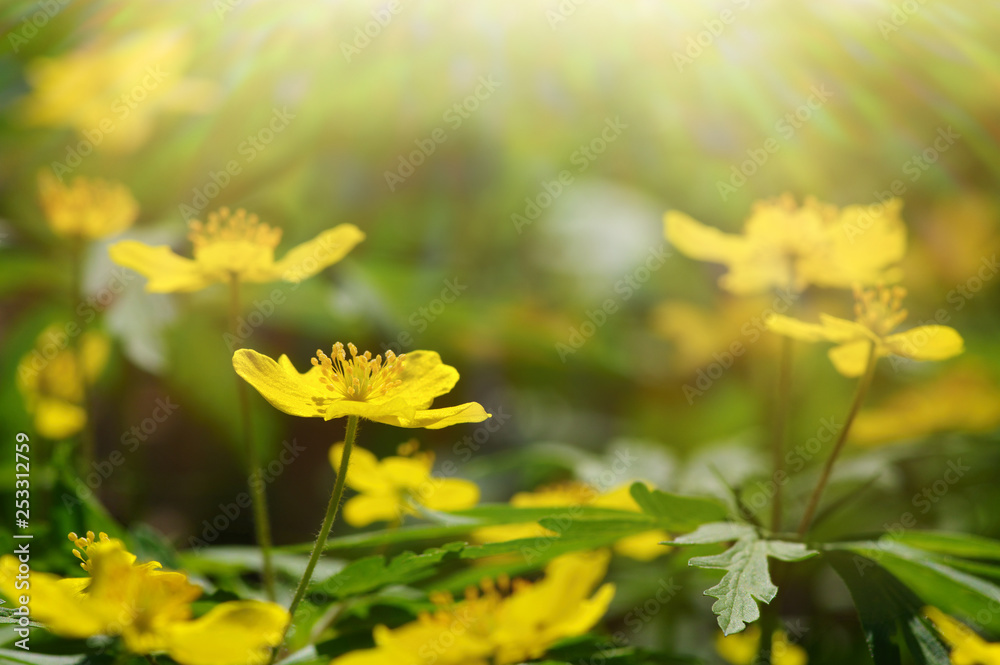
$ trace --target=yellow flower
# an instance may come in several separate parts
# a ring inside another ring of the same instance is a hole
[[[857,444],[871,446],[914,439],[945,431],[990,432],[1000,426],[1000,392],[995,381],[979,368],[971,365],[927,383],[913,386],[896,393],[880,405],[860,412],[852,428],[852,441]]]
[[[440,511],[458,510],[472,507],[478,502],[480,494],[478,486],[470,481],[452,478],[436,478],[431,475],[434,459],[433,452],[414,453],[415,447],[409,444],[400,445],[400,456],[391,456],[380,461],[368,450],[356,447],[350,459],[346,485],[360,493],[347,501],[344,506],[344,518],[350,525],[361,527],[376,521],[397,521],[405,514],[418,515],[418,506]],[[339,443],[331,447],[329,455],[334,470],[339,470],[345,444]]]
[[[606,583],[593,592],[605,574],[609,558],[606,552],[568,554],[554,559],[546,567],[545,578],[534,584],[521,580],[484,581],[481,592],[474,588],[467,589],[464,602],[454,603],[448,594],[434,594],[432,598],[438,606],[438,611],[421,615],[417,620],[394,629],[379,625],[374,632],[376,648],[348,653],[333,660],[331,665],[396,665],[403,663],[430,665],[506,665],[538,658],[557,641],[585,633],[597,623],[606,611],[614,594],[614,586]]]
[[[60,236],[96,239],[116,234],[130,227],[138,216],[138,204],[126,186],[117,182],[77,177],[68,185],[63,184],[52,173],[42,170],[38,177],[41,208],[51,229]]]
[[[777,314],[768,320],[769,329],[780,334],[807,341],[828,341],[837,344],[829,353],[829,357],[838,371],[844,376],[855,377],[863,375],[873,344],[876,358],[893,355],[915,360],[942,360],[963,353],[963,339],[953,328],[939,325],[922,325],[900,333],[891,333],[907,317],[907,311],[901,307],[906,291],[901,287],[886,288],[881,286],[876,289],[855,290],[855,322],[823,314],[820,315],[821,324],[807,323]]]
[[[726,265],[730,271],[719,280],[724,289],[740,294],[760,293],[776,288],[799,292],[811,285],[844,288],[857,283],[868,284],[891,279],[890,267],[902,259],[906,248],[906,229],[900,218],[901,201],[897,199],[869,206],[850,206],[843,209],[809,198],[798,208],[791,196],[786,195],[777,199],[756,203],[742,235],[728,234],[704,225],[677,211],[669,211],[664,217],[665,237],[681,252],[695,259]]]
[[[53,325],[45,329],[37,339],[35,349],[20,360],[17,373],[17,386],[25,401],[26,410],[33,416],[35,430],[42,436],[51,439],[63,439],[78,433],[86,425],[87,413],[84,403],[87,385],[92,385],[106,364],[111,344],[104,334],[92,331],[83,333],[79,343],[79,358],[76,350],[69,345],[68,326]]]
[[[189,236],[193,246],[193,260],[178,255],[168,246],[151,246],[132,240],[118,242],[108,249],[112,260],[121,265],[132,269],[148,278],[147,292],[186,292],[199,290],[218,282],[228,282],[235,278],[242,282],[267,282],[279,280],[297,283],[339,261],[357,244],[365,238],[365,234],[352,224],[342,224],[323,232],[314,239],[294,247],[279,261],[274,260],[274,251],[281,238],[281,230],[259,222],[258,217],[239,208],[234,214],[224,207],[217,212],[209,214],[207,225],[192,219]]]
[[[937,630],[946,643],[951,647],[950,660],[953,665],[1000,665],[1000,644],[986,642],[964,624],[948,615],[933,607],[925,607],[923,612],[934,624]]]
[[[217,85],[209,80],[181,76],[190,61],[191,41],[174,32],[158,31],[143,33],[115,43],[95,41],[62,57],[37,59],[29,63],[25,73],[33,92],[24,100],[22,111],[26,122],[33,126],[73,127],[92,149],[120,152],[132,151],[144,143],[152,131],[155,118],[164,111],[189,113],[206,111],[217,97]],[[80,149],[80,155],[90,154]]]
[[[348,344],[351,358],[347,357],[343,344],[337,341],[332,350],[332,359],[320,350],[312,361],[313,367],[305,373],[299,373],[285,354],[276,361],[250,349],[239,349],[232,358],[236,373],[249,383],[274,407],[288,414],[303,417],[321,417],[327,420],[347,416],[354,416],[399,427],[436,429],[460,423],[480,422],[491,416],[478,403],[472,402],[446,408],[428,409],[434,398],[449,392],[459,380],[456,368],[443,364],[437,352],[420,350],[397,356],[390,349],[384,359],[367,352],[359,355],[354,344]]]
[[[725,660],[733,665],[752,665],[758,663],[757,659],[761,636],[761,631],[759,625],[753,624],[744,631],[726,636],[719,632],[716,638],[716,651]],[[770,659],[771,665],[806,665],[808,658],[806,651],[801,647],[788,641],[787,636],[783,630],[776,630],[772,635],[772,643]]]
[[[576,481],[541,487],[533,492],[520,492],[512,497],[509,504],[516,507],[566,507],[583,505],[641,512],[640,507],[636,504],[629,491],[631,483],[626,483],[604,494],[599,494],[589,485]],[[661,530],[653,530],[625,537],[614,544],[615,553],[642,561],[649,561],[665,553],[671,549],[659,543],[670,539],[669,534]],[[472,532],[473,539],[480,543],[503,542],[514,540],[542,537],[550,537],[556,534],[537,523],[526,523],[483,527]]]
[[[44,624],[50,632],[64,637],[85,638],[97,635],[120,636],[129,652],[140,654],[164,652],[182,665],[256,665],[267,661],[289,619],[288,612],[278,604],[256,601],[233,601],[219,604],[198,619],[192,619],[191,603],[201,595],[201,588],[190,583],[184,573],[162,570],[158,561],[137,564],[122,542],[101,533],[99,540],[89,531],[86,538],[78,538],[73,532],[68,536],[80,550],[73,550],[90,576],[81,578],[64,578],[32,570],[29,589],[17,582],[19,560],[9,554],[0,559],[0,591],[10,599],[28,596],[32,618]]]

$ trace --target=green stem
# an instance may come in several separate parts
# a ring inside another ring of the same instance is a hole
[[[827,484],[836,460],[845,444],[851,427],[859,411],[867,391],[873,379],[877,358],[877,345],[872,342],[865,370],[858,384],[844,425],[824,466],[819,480],[810,498],[806,509],[798,528],[797,535],[801,538],[806,534]]]
[[[71,351],[75,359],[81,387],[81,405],[85,415],[84,423],[80,433],[80,443],[78,460],[80,477],[84,479],[91,470],[95,455],[95,438],[93,430],[90,387],[86,369],[86,361],[83,355],[83,343],[84,323],[78,311],[78,304],[83,301],[82,282],[83,256],[85,246],[82,238],[75,238],[71,248],[71,296],[70,300],[71,318],[77,330],[73,338]]]
[[[248,391],[246,383],[237,374],[236,381],[241,414],[244,444],[249,472],[249,485],[251,492],[256,538],[261,550],[263,562],[263,579],[265,592],[269,600],[275,601],[274,575],[271,552],[272,542],[267,503],[266,488],[259,475],[261,466],[258,452],[253,440]],[[231,300],[230,305],[230,327],[235,339],[240,339],[237,331],[240,308],[240,285],[238,276],[234,273],[230,281]]]
[[[305,594],[315,568],[319,559],[322,554],[331,529],[336,517],[344,491],[350,457],[356,437],[359,419],[357,415],[348,416],[342,457],[335,483],[321,528],[314,545],[304,573],[297,587],[289,608],[290,618],[294,619],[295,612]],[[285,641],[291,622],[284,630],[279,646],[272,655],[270,663],[273,663]]]
[[[771,529],[775,533],[781,531],[782,513],[782,491],[783,483],[778,480],[783,471],[784,446],[787,429],[788,414],[790,409],[792,364],[794,345],[792,338],[783,336],[781,350],[777,402],[774,415],[772,449],[773,473],[772,479],[775,485],[775,492],[772,504]]]

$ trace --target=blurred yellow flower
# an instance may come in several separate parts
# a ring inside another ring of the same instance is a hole
[[[80,550],[73,550],[90,576],[81,578],[60,578],[55,575],[32,571],[29,588],[17,582],[19,562],[15,556],[7,555],[0,559],[0,592],[11,599],[28,596],[32,618],[44,624],[51,633],[70,638],[85,638],[97,635],[120,636],[129,651],[139,654],[166,653],[181,665],[253,665],[266,662],[289,619],[288,612],[277,604],[257,601],[232,601],[217,605],[198,619],[192,619],[191,603],[201,595],[201,588],[192,584],[183,573],[162,570],[159,562],[135,563],[136,558],[121,541],[101,533],[99,540],[90,531],[84,539],[72,533],[68,536]]]
[[[79,328],[72,323],[65,326],[51,325],[37,337],[35,348],[20,360],[17,371],[17,386],[24,399],[26,410],[32,415],[35,429],[41,436],[51,439],[65,439],[81,431],[88,420],[85,405],[86,385],[92,385],[107,363],[111,343],[104,334],[94,331],[83,332],[79,344],[79,354],[69,343],[72,330],[79,334]]]
[[[879,287],[875,289],[855,290],[855,322],[824,314],[820,315],[821,324],[808,323],[776,314],[768,320],[768,327],[776,333],[807,341],[829,341],[837,344],[828,354],[838,372],[845,376],[856,377],[864,374],[873,344],[876,358],[893,355],[915,360],[943,360],[962,353],[964,349],[963,338],[952,328],[940,325],[922,325],[900,333],[891,333],[907,317],[907,311],[901,307],[906,291],[901,287]]]
[[[665,236],[678,250],[692,258],[725,265],[730,271],[719,279],[723,288],[736,294],[752,294],[777,289],[799,292],[811,285],[826,287],[848,288],[855,283],[869,284],[881,281],[894,281],[895,273],[890,268],[904,257],[906,246],[906,229],[900,217],[901,201],[894,198],[883,204],[849,206],[841,209],[808,197],[800,208],[790,195],[756,203],[741,235],[725,233],[702,224],[680,211],[668,211],[664,218]]]
[[[632,483],[626,483],[604,494],[599,494],[590,486],[577,480],[538,488],[533,492],[521,492],[514,495],[508,504],[517,507],[565,507],[585,505],[598,507],[642,512],[628,491]],[[615,543],[614,548],[616,553],[641,561],[648,561],[668,552],[671,548],[661,545],[663,541],[670,539],[669,534],[661,530],[652,530],[623,538]],[[541,537],[550,537],[556,534],[537,523],[490,526],[475,530],[472,534],[474,540],[481,543],[502,542]]]
[[[450,392],[460,376],[454,367],[443,364],[437,352],[420,350],[397,356],[390,349],[384,359],[367,352],[359,355],[354,344],[348,344],[349,359],[342,343],[338,342],[332,348],[332,359],[320,350],[312,361],[313,367],[305,373],[299,373],[285,354],[276,361],[250,349],[237,350],[232,359],[237,373],[252,386],[274,407],[288,414],[304,417],[321,417],[327,420],[347,416],[355,416],[399,427],[436,429],[460,423],[479,422],[491,417],[478,403],[471,402],[451,407],[428,409],[434,398]]]
[[[925,607],[923,612],[934,624],[938,632],[947,644],[951,647],[950,660],[953,665],[1000,665],[1000,643],[988,643],[980,637],[963,623],[955,619],[934,607]]]
[[[195,113],[207,111],[217,98],[217,85],[207,79],[188,78],[182,75],[191,59],[191,40],[173,31],[145,32],[113,44],[96,41],[58,58],[41,58],[31,61],[26,68],[26,76],[33,92],[23,101],[22,114],[27,124],[35,126],[74,128],[82,139],[76,146],[69,146],[63,163],[55,163],[58,174],[70,171],[95,149],[122,152],[133,151],[144,143],[151,133],[155,118],[164,111]]]
[[[481,592],[474,588],[468,589],[464,600],[455,604],[448,594],[435,594],[432,598],[439,607],[435,612],[422,614],[417,620],[394,629],[379,625],[374,631],[375,648],[352,652],[334,659],[330,665],[397,665],[401,663],[448,665],[506,665],[539,658],[553,644],[562,639],[583,634],[596,624],[604,614],[614,594],[614,584],[605,584],[593,592],[606,573],[609,557],[606,552],[568,554],[554,559],[546,567],[544,578],[535,583],[519,580],[484,581]]]
[[[138,204],[126,186],[117,182],[79,177],[74,178],[69,185],[64,184],[49,171],[43,169],[38,176],[40,203],[49,226],[58,235],[65,237],[76,237],[92,240],[114,235],[130,227],[138,216]]]
[[[880,405],[860,411],[852,429],[852,441],[857,445],[873,446],[891,442],[900,442],[928,436],[935,433],[952,431],[969,432],[990,432],[1000,426],[1000,389],[995,381],[976,366],[968,366],[944,375],[930,382],[918,384],[895,393]]]
[[[274,260],[274,251],[281,238],[281,229],[260,223],[258,217],[239,208],[234,214],[224,207],[217,212],[209,214],[207,225],[195,219],[190,224],[190,239],[193,245],[193,260],[177,255],[169,246],[150,246],[134,240],[121,241],[108,248],[112,260],[149,278],[146,290],[153,292],[186,292],[200,290],[212,284],[237,279],[241,282],[267,282],[279,280],[296,283],[318,273],[325,268],[341,260],[351,249],[365,238],[365,234],[352,224],[342,224],[323,232],[314,239],[294,247],[280,260]]]
[[[398,521],[405,514],[419,514],[417,508],[422,506],[432,510],[446,511],[470,508],[478,502],[480,494],[478,486],[471,481],[453,478],[439,478],[431,475],[434,459],[432,452],[415,453],[414,441],[400,446],[400,455],[388,457],[380,461],[368,450],[356,447],[351,457],[345,484],[360,493],[347,501],[344,506],[344,518],[350,525],[361,527],[376,521]],[[331,446],[329,457],[334,470],[339,470],[344,448],[343,442]]]
[[[738,298],[728,297],[710,308],[684,301],[668,301],[656,306],[652,312],[650,325],[654,333],[673,343],[675,350],[671,357],[674,374],[685,375],[693,373],[713,363],[728,364],[753,346],[755,355],[769,355],[778,350],[773,337],[767,334],[766,318],[777,311],[786,311],[792,302],[777,298]]]
[[[747,627],[744,631],[726,636],[719,631],[716,638],[716,651],[724,660],[733,665],[753,665],[760,662],[757,658],[761,639],[761,631],[758,625],[754,624]],[[769,661],[771,665],[806,665],[808,658],[806,651],[801,647],[788,641],[786,633],[781,630],[776,630],[772,635],[772,647]]]

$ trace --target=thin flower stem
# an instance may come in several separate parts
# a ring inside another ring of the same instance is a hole
[[[274,575],[271,552],[272,543],[267,504],[266,488],[259,475],[261,466],[258,452],[253,440],[248,391],[246,383],[237,374],[236,381],[241,414],[244,444],[249,472],[249,483],[252,499],[256,538],[262,554],[263,579],[265,592],[269,600],[275,601]],[[230,281],[231,288],[230,327],[235,339],[240,339],[237,331],[240,308],[240,285],[238,277],[234,274]]]
[[[772,504],[771,529],[775,533],[781,531],[782,511],[782,492],[783,482],[779,482],[783,469],[784,448],[787,429],[788,414],[790,410],[791,392],[791,382],[794,341],[789,337],[782,336],[782,340],[777,397],[777,403],[774,415],[772,449],[773,471],[772,480],[775,486],[775,492]]]
[[[873,379],[877,358],[877,348],[873,342],[870,349],[865,370],[858,384],[844,425],[824,466],[819,480],[811,495],[806,509],[798,528],[797,535],[801,538],[806,534],[827,484],[836,460],[845,444],[852,425],[859,411],[867,391]]]
[[[86,368],[86,361],[83,352],[84,323],[77,304],[83,301],[82,279],[84,244],[83,238],[76,238],[71,248],[71,296],[70,301],[71,317],[76,327],[76,334],[72,336],[72,351],[79,375],[82,405],[85,417],[83,426],[80,432],[80,444],[78,461],[80,477],[84,479],[91,470],[95,455],[95,438],[92,419],[91,394]]]
[[[299,582],[289,608],[289,615],[293,621],[296,610],[304,596],[318,561],[323,552],[325,545],[338,511],[344,491],[350,457],[356,437],[359,419],[356,415],[348,415],[342,458],[325,516],[302,578]],[[279,647],[275,650],[269,663],[273,663],[284,644],[291,622],[284,630]]]

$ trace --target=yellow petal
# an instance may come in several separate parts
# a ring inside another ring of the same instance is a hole
[[[920,326],[904,332],[892,335],[886,338],[885,343],[889,350],[894,354],[917,360],[943,360],[961,354],[964,350],[964,341],[957,331],[950,327],[937,325]]]
[[[315,238],[293,248],[280,260],[273,264],[273,279],[282,279],[286,281],[296,283],[318,273],[325,268],[341,260],[352,248],[365,239],[365,234],[353,224],[341,224],[320,234]]]
[[[270,358],[251,349],[241,349],[235,352],[232,362],[237,374],[252,386],[274,407],[288,414],[305,417],[325,417],[324,400],[319,383],[314,381],[315,375],[307,373],[303,375],[296,371],[286,357],[278,363]]]
[[[396,425],[398,420],[403,419],[408,420],[413,418],[417,408],[400,396],[388,401],[336,399],[329,400],[326,404],[322,414],[326,421],[347,416],[357,416],[364,419]]]
[[[778,630],[772,634],[772,652],[771,661],[772,665],[807,665],[808,661],[808,657],[807,653],[801,646],[789,642],[784,631]]]
[[[668,211],[664,217],[664,229],[666,239],[683,254],[695,259],[725,264],[730,264],[743,256],[748,248],[744,238],[738,235],[724,233],[718,229],[701,224],[685,214],[678,211]]]
[[[359,446],[354,446],[349,464],[346,481],[347,486],[360,492],[382,494],[394,491],[395,487],[387,480],[375,455],[368,450]],[[344,443],[340,442],[331,447],[329,454],[331,464],[335,472],[339,472],[344,447]]]
[[[456,424],[480,422],[493,416],[484,410],[482,406],[475,402],[471,402],[455,406],[442,408],[417,411],[411,419],[400,416],[390,415],[371,419],[379,422],[407,428],[417,428],[438,429]]]
[[[871,339],[874,335],[866,326],[851,320],[844,319],[821,313],[819,317],[824,330],[824,335],[827,340],[838,343],[842,343],[867,337]]]
[[[137,241],[127,240],[116,243],[109,247],[109,255],[114,262],[137,272],[148,278],[146,290],[152,292],[187,292],[199,290],[213,283],[202,271],[195,261],[179,256],[167,246],[150,246]]]
[[[951,647],[950,660],[954,665],[1000,665],[1000,644],[988,643],[980,637],[963,623],[955,619],[934,607],[925,607],[922,612],[933,622],[935,627],[945,641]]]
[[[663,530],[654,530],[628,536],[615,542],[613,549],[618,554],[640,561],[650,561],[669,552],[672,548],[661,543],[670,539],[670,535]]]
[[[402,396],[416,409],[429,407],[434,398],[450,392],[459,379],[459,373],[454,367],[443,364],[439,354],[433,351],[417,350],[405,354],[402,373],[399,377],[400,384],[386,393],[386,400]]]
[[[344,518],[351,526],[362,527],[377,521],[393,521],[399,518],[402,513],[404,506],[401,501],[401,496],[394,493],[381,495],[371,494],[362,494],[351,498],[344,504]]]
[[[52,633],[66,637],[83,638],[104,633],[106,628],[103,619],[88,608],[87,597],[80,594],[78,587],[65,584],[57,576],[36,571],[31,572],[30,589],[16,589],[19,563],[17,558],[11,555],[4,555],[0,561],[0,593],[10,600],[17,602],[22,595],[29,598],[32,619],[44,624]]]
[[[804,322],[796,319],[776,314],[767,319],[766,323],[769,329],[776,333],[796,339],[813,342],[827,339],[827,330],[823,325]]]
[[[279,644],[284,629],[289,620],[288,612],[282,607],[274,603],[255,601],[230,601],[216,606],[198,620],[174,623],[168,638],[166,650],[172,658],[183,665],[257,665],[268,661],[271,649]]]
[[[758,625],[754,624],[747,627],[744,631],[726,636],[720,631],[717,635],[715,645],[717,653],[726,661],[732,665],[751,665],[756,662],[760,641],[760,629]]]
[[[46,438],[55,440],[68,438],[81,431],[85,425],[87,420],[86,412],[81,406],[58,399],[41,397],[34,404],[34,422],[36,429],[40,435]]]
[[[380,471],[384,476],[387,482],[394,487],[401,489],[416,489],[429,479],[432,466],[432,457],[424,455],[418,455],[414,457],[406,457],[394,456],[383,459],[380,465]]]
[[[872,342],[866,339],[862,339],[837,346],[829,350],[828,355],[838,372],[847,377],[858,377],[865,373]]]
[[[480,496],[479,486],[470,481],[462,479],[450,479],[430,478],[427,484],[428,489],[418,488],[416,498],[421,504],[433,510],[445,511],[460,510],[473,507],[478,503]]]

